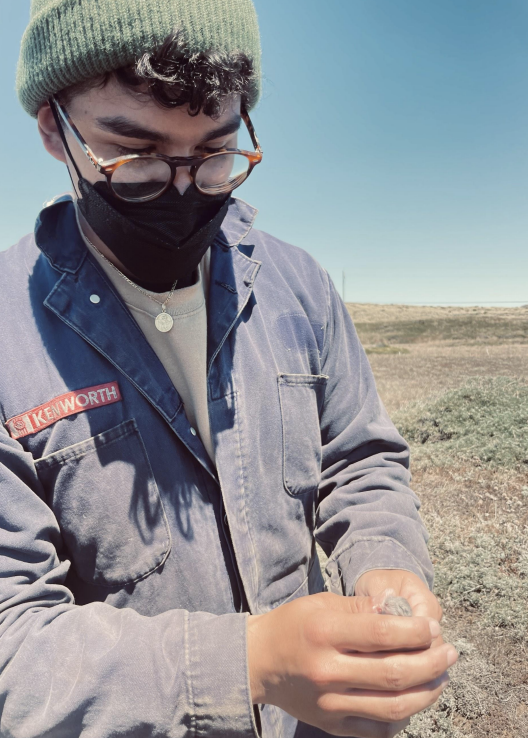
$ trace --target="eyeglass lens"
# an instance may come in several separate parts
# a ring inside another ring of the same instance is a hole
[[[168,163],[160,159],[138,158],[121,165],[114,172],[111,181],[112,189],[120,198],[131,201],[140,200],[157,195],[164,189],[172,177],[171,168]],[[246,178],[250,167],[250,163],[246,156],[239,154],[219,154],[205,161],[198,167],[195,178],[196,185],[202,192],[212,195],[230,191],[241,184]]]

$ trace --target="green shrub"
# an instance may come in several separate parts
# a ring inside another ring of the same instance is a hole
[[[502,535],[493,534],[486,524],[475,524],[474,530],[463,529],[462,525],[445,521],[444,535],[437,538],[433,532],[429,543],[430,553],[435,563],[435,592],[446,609],[461,608],[475,614],[478,628],[487,628],[501,632],[516,643],[528,644],[528,588],[527,563],[528,531],[516,528],[504,529]]]
[[[395,414],[394,420],[402,435],[411,443],[416,460],[428,460],[435,464],[443,465],[464,460],[495,466],[528,469],[528,386],[506,377],[491,378],[474,378],[460,388],[448,392],[432,400],[408,405]]]

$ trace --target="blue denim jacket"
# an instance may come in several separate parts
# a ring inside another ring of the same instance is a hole
[[[264,613],[288,601],[324,589],[314,543],[315,538],[330,557],[326,570],[332,590],[351,595],[357,578],[368,569],[395,568],[411,570],[432,585],[432,571],[417,496],[409,489],[408,448],[390,421],[378,397],[372,374],[350,319],[326,272],[306,253],[251,228],[256,211],[235,199],[212,249],[208,318],[208,400],[216,468],[187,421],[180,397],[133,318],[80,239],[71,198],[63,196],[41,212],[34,233],[0,256],[0,734],[12,738],[130,737],[254,736],[258,733],[249,689],[246,649],[246,613]],[[323,735],[269,705],[259,709],[264,738]]]

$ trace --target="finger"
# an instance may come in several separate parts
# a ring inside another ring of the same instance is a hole
[[[323,626],[325,630],[329,645],[341,651],[353,651],[364,652],[414,650],[429,648],[434,638],[438,637],[440,630],[439,624],[432,619],[413,617],[402,617],[373,614],[358,614],[351,617],[343,613],[335,612],[332,618],[328,618]]]
[[[377,613],[377,597],[365,596],[344,597],[343,610],[346,612],[354,614],[370,614]]]
[[[421,617],[432,617],[440,622],[443,615],[442,607],[433,593],[429,592],[420,592],[413,595],[409,595],[408,598],[410,604],[411,604],[413,615]]]
[[[409,719],[389,724],[385,722],[364,719],[352,716],[347,716],[341,720],[335,733],[335,735],[359,738],[393,738],[410,724]]]
[[[392,723],[404,720],[434,704],[449,682],[449,677],[446,675],[441,678],[420,687],[416,687],[393,694],[385,692],[366,690],[355,690],[353,695],[334,694],[325,696],[326,710],[330,710],[335,714],[342,714],[343,718],[350,715]]]
[[[325,606],[337,611],[341,611],[348,614],[367,614],[376,612],[375,603],[376,598],[369,596],[355,596],[345,597],[331,593],[320,593],[316,595],[312,595],[313,599],[317,598]]]
[[[430,647],[433,648],[437,648],[443,645],[445,642],[441,634],[438,637],[433,640]]]
[[[356,689],[391,691],[400,691],[428,683],[442,676],[458,660],[458,654],[452,645],[446,644],[440,648],[391,654],[384,653],[339,655],[336,664],[334,690],[344,692]]]

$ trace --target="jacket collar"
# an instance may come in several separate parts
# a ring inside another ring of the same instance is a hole
[[[35,227],[35,240],[38,247],[46,256],[54,268],[62,272],[73,274],[77,273],[87,256],[88,252],[77,226],[75,210],[73,206],[73,198],[71,194],[67,193],[55,198],[46,204],[37,219]]]
[[[69,192],[55,198],[46,204],[37,219],[35,229],[35,239],[38,247],[46,256],[53,267],[60,271],[75,274],[80,268],[88,253],[82,238],[78,230],[73,202],[73,197]],[[258,211],[243,200],[232,198],[229,207],[228,211],[216,240],[224,246],[230,248],[237,247],[249,233],[252,227]]]
[[[249,233],[253,226],[258,212],[258,210],[239,198],[231,198],[227,215],[223,222],[221,230],[219,234],[219,240],[227,246],[231,248],[238,246]]]

